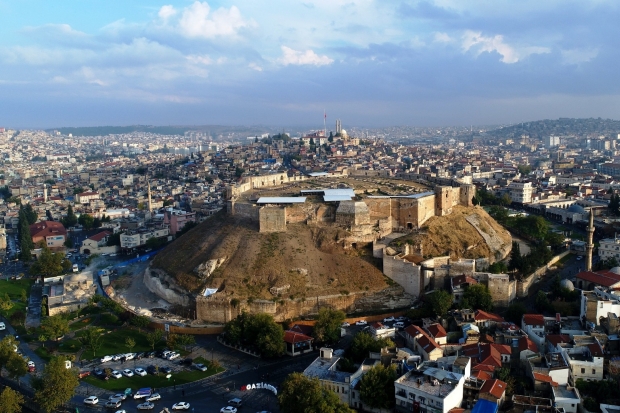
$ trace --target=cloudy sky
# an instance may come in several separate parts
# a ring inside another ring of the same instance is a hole
[[[620,83],[617,75],[620,57],[619,1],[612,0],[404,0],[210,0],[206,1],[106,0],[0,0],[0,127],[43,127],[147,124],[159,125],[208,124],[322,125],[324,109],[329,123],[340,117],[344,126],[381,126],[398,125],[431,126],[510,123],[556,117],[589,117],[620,118]]]

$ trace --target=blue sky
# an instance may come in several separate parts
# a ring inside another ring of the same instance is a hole
[[[0,125],[8,127],[43,127],[146,124],[162,125],[211,124],[322,125],[324,108],[331,124],[338,117],[345,125],[370,127],[396,125],[431,126],[510,123],[556,117],[589,117],[620,118],[620,84],[616,73],[619,66],[620,2],[600,0],[475,0],[306,0],[156,1],[134,0],[0,0]]]

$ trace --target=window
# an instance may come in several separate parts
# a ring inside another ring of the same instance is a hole
[[[594,369],[592,369],[592,374],[596,374],[596,370]]]
[[[581,368],[581,373],[584,374],[585,374],[585,368]]]

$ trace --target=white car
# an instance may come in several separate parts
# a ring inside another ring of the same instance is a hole
[[[137,408],[139,410],[151,410],[156,406],[148,401],[138,405]]]
[[[125,356],[126,360],[130,360],[134,359],[134,358],[136,354],[137,353],[127,353],[123,356]]]
[[[391,322],[395,321],[395,318],[392,316],[386,318],[385,319],[384,317],[383,322]]]
[[[84,404],[88,404],[93,405],[97,404],[99,400],[98,397],[94,396],[90,396],[85,399],[84,400]]]
[[[134,373],[132,370],[128,369],[124,369],[122,372],[123,375],[127,377],[131,377],[135,374]]]
[[[127,411],[123,409],[119,410],[118,410],[114,413],[127,413]]]
[[[350,325],[351,324],[347,322],[343,322],[341,325],[341,327],[349,327]]]
[[[6,328],[5,324],[4,322],[0,322],[0,330],[5,330]]]
[[[156,401],[161,399],[161,395],[159,393],[155,393],[145,399],[147,400],[145,401],[149,402]]]
[[[119,379],[123,376],[122,375],[119,371],[115,370],[113,370],[110,375],[112,376],[110,377],[113,377],[117,379]]]
[[[122,401],[126,400],[126,394],[122,393],[117,393],[119,394],[115,394],[109,397],[109,400],[118,400]]]
[[[146,376],[147,374],[147,373],[144,369],[139,367],[134,370],[135,374],[141,376]]]
[[[195,368],[201,371],[203,371],[203,372],[208,370],[207,366],[203,364],[199,363],[201,364],[195,364]]]
[[[178,402],[180,403],[176,403],[172,406],[172,410],[187,410],[190,408],[190,404],[187,402]]]
[[[361,326],[362,325],[367,325],[367,321],[365,320],[359,320],[355,322],[355,325]]]
[[[398,321],[400,322],[395,322],[393,326],[395,328],[399,328],[397,329],[404,328],[405,325],[404,322],[402,322]]]
[[[102,357],[101,359],[101,363],[103,363],[108,362],[113,360],[113,356],[105,355],[107,356]]]
[[[220,413],[237,413],[237,408],[236,408],[232,406],[227,406],[220,409]]]
[[[112,358],[113,361],[117,361],[121,360],[121,358],[125,355],[121,354],[116,354],[118,355],[113,355]]]
[[[175,352],[172,352],[174,353],[168,354],[167,359],[170,360],[176,359],[176,358],[180,357],[180,354]]]

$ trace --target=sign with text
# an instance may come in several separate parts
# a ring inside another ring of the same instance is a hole
[[[277,394],[277,390],[275,386],[265,383],[257,383],[253,384],[248,384],[244,386],[240,387],[242,391],[246,391],[258,389],[266,389],[272,391],[276,396]]]

